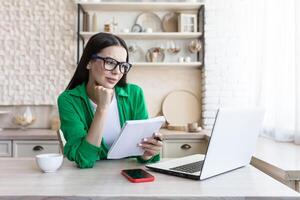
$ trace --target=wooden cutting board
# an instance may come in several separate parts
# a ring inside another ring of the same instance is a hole
[[[165,115],[166,120],[169,124],[173,124],[185,126],[189,123],[196,122],[200,120],[201,113],[200,112],[200,103],[196,95],[189,91],[183,90],[177,90],[168,94],[164,100],[162,106],[162,110],[164,117]]]

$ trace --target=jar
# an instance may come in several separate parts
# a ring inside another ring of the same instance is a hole
[[[110,32],[108,33],[112,32],[113,26],[112,28],[112,24],[106,23],[108,24],[104,24],[104,32]]]

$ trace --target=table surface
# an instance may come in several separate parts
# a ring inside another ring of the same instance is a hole
[[[203,181],[198,181],[152,172],[155,177],[155,181],[146,183],[132,183],[119,174],[121,169],[140,168],[144,168],[144,165],[137,163],[135,159],[113,160],[98,161],[93,168],[87,169],[78,169],[75,164],[65,159],[62,167],[56,173],[42,173],[37,167],[34,158],[0,158],[0,196],[10,196],[10,200],[22,196],[33,196],[42,198],[54,196],[66,197],[71,196],[91,197],[94,199],[118,199],[121,195],[123,199],[158,199],[162,198],[167,199],[181,198],[188,199],[193,199],[196,197],[226,197],[230,196],[241,197],[264,197],[268,196],[277,197],[291,197],[300,198],[299,194],[291,189],[268,176],[250,165]]]

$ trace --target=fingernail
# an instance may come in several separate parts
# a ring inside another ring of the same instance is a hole
[[[145,138],[142,140],[146,142],[147,140],[147,138]]]
[[[142,146],[142,144],[140,143],[136,144],[139,146]]]

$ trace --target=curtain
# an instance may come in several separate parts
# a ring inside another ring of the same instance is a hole
[[[255,100],[257,105],[265,108],[265,118],[263,124],[263,131],[262,135],[272,138],[279,141],[293,141],[300,144],[300,100],[299,96],[300,90],[300,59],[299,53],[300,49],[299,27],[300,21],[299,7],[300,2],[296,0],[263,0],[260,9],[256,11],[258,15],[256,27],[257,31],[255,32],[257,44],[257,52],[256,56],[257,60],[255,70],[256,74],[255,79]]]

